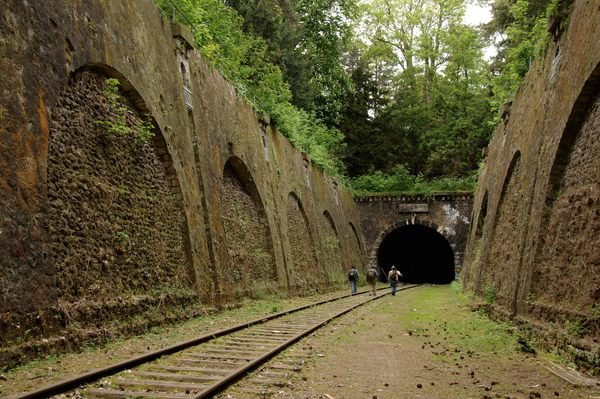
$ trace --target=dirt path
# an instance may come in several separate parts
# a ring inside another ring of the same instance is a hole
[[[466,300],[449,286],[417,288],[395,297],[387,296],[355,314],[345,318],[307,339],[304,345],[312,348],[314,356],[292,382],[292,391],[280,397],[337,399],[444,398],[600,398],[600,387],[576,387],[553,374],[546,368],[548,361],[543,356],[526,354],[518,350],[516,331],[509,326],[492,322],[484,316],[466,309]]]

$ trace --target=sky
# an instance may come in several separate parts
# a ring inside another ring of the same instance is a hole
[[[487,6],[484,7],[482,6],[472,4],[468,4],[465,15],[463,19],[463,22],[470,25],[476,25],[490,21],[492,16],[491,13],[491,7]]]
[[[481,6],[472,4],[468,4],[465,14],[463,18],[463,23],[473,26],[476,26],[480,24],[485,23],[490,21],[492,17],[491,10],[491,6]],[[495,56],[497,52],[496,48],[492,45],[485,48],[484,51],[485,56],[488,60]]]

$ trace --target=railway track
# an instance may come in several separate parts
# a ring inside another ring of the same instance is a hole
[[[93,398],[148,398],[171,399],[198,399],[211,397],[272,358],[284,349],[333,320],[364,304],[387,295],[369,296],[365,292],[358,295],[335,298],[279,313],[226,329],[213,332],[195,339],[78,376],[38,390],[10,397],[12,399],[30,399],[47,398],[76,390],[75,394],[60,397]],[[411,288],[417,285],[399,286],[399,291]]]

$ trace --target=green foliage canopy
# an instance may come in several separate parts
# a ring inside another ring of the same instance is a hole
[[[474,190],[476,182],[476,175],[460,178],[441,177],[427,180],[420,176],[415,176],[409,173],[407,169],[402,166],[398,166],[393,169],[391,173],[384,173],[380,171],[375,171],[370,174],[360,176],[350,179],[350,185],[355,195],[369,195],[375,193],[392,193],[421,194],[433,194],[439,192],[470,192]]]
[[[496,45],[498,52],[492,63],[493,105],[496,110],[504,103],[511,100],[536,58],[544,53],[550,38],[547,28],[548,21],[554,19],[563,19],[561,26],[565,26],[572,0],[493,0],[491,3],[493,18],[485,27],[485,32],[488,37],[498,38]]]
[[[224,0],[155,0],[165,13],[192,28],[199,51],[219,68],[238,90],[257,110],[267,112],[280,130],[297,147],[330,173],[349,173],[348,181],[356,190],[395,191],[473,189],[477,169],[497,119],[496,112],[500,105],[511,98],[536,56],[542,53],[548,40],[546,22],[549,17],[567,15],[571,0],[490,0],[494,20],[482,27],[473,27],[462,22],[468,0]],[[498,51],[491,63],[485,60],[483,50],[494,37]]]
[[[277,40],[269,42],[253,33],[244,31],[245,21],[236,10],[219,0],[154,0],[165,15],[189,27],[192,31],[199,51],[214,65],[221,70],[224,75],[236,88],[239,95],[243,96],[259,111],[268,113],[281,132],[289,138],[292,143],[311,157],[312,161],[332,174],[343,174],[343,164],[340,158],[340,150],[344,148],[343,135],[335,128],[321,121],[325,114],[320,108],[306,110],[293,105],[293,95],[280,67],[272,62],[275,56],[268,49],[275,47]],[[283,31],[280,26],[283,11],[280,7],[280,13],[265,19],[262,23],[253,23],[265,31],[272,29]],[[335,112],[330,117],[335,120]],[[318,88],[325,93],[325,88]],[[247,21],[246,26],[252,25]]]
[[[481,148],[486,145],[492,130],[492,114],[487,65],[483,57],[484,42],[476,29],[461,22],[466,5],[464,0],[374,0],[363,3],[362,42],[354,46],[364,49],[347,64],[354,70],[352,75],[355,91],[349,96],[347,109],[340,125],[346,135],[348,148],[346,160],[350,176],[366,175],[366,180],[379,181],[382,176],[397,176],[398,167],[408,170],[413,179],[431,180],[453,177],[458,181],[472,175],[481,160]],[[352,184],[358,184],[362,181],[354,179]]]

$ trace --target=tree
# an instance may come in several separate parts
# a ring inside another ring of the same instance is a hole
[[[268,46],[275,48],[278,41],[274,39],[269,41],[253,33],[244,31],[245,24],[263,32],[274,31],[283,31],[281,19],[283,14],[275,12],[260,18],[256,13],[253,24],[246,23],[237,11],[220,0],[155,0],[166,15],[190,27],[194,35],[197,47],[204,56],[222,71],[235,87],[239,95],[245,97],[257,110],[269,113],[272,121],[300,150],[308,153],[314,162],[333,174],[342,173],[343,167],[340,158],[344,150],[343,137],[338,130],[322,122],[315,111],[298,109],[292,103],[292,94],[280,67],[272,62],[275,57]],[[239,2],[238,7],[257,6],[262,3],[247,3]],[[259,7],[253,11],[265,10]]]
[[[352,34],[354,0],[246,0],[228,0],[227,4],[236,9],[244,19],[244,31],[258,35],[266,41],[271,61],[280,67],[292,93],[294,104],[315,115],[331,127],[336,125],[343,107],[343,99],[350,88],[350,81],[349,77],[339,62],[342,53]]]
[[[359,53],[353,54],[351,81],[353,85],[353,90],[347,93],[345,109],[339,124],[340,130],[344,132],[348,149],[344,157],[348,172],[351,177],[366,173],[373,167],[372,159],[376,159],[376,148],[372,139],[377,134],[371,115],[374,109],[379,108],[379,88],[371,73],[369,66],[363,57]]]
[[[485,33],[490,37],[499,38],[497,45],[498,52],[492,65],[494,98],[493,103],[496,110],[504,103],[510,100],[517,90],[536,57],[542,53],[547,45],[549,37],[546,27],[549,19],[564,19],[569,12],[572,0],[493,0],[492,9],[493,18],[485,27]]]
[[[259,36],[264,39],[267,44],[267,52],[271,62],[279,67],[283,74],[284,79],[289,86],[292,94],[292,102],[297,106],[310,109],[314,97],[313,90],[310,84],[311,68],[311,61],[302,54],[301,44],[303,31],[299,16],[294,7],[288,0],[228,0],[227,4],[236,10],[243,18],[243,28],[246,33]]]
[[[493,115],[489,93],[489,79],[487,75],[487,65],[483,59],[483,42],[477,39],[478,33],[474,28],[466,26],[455,26],[450,32],[447,42],[447,61],[442,72],[439,76],[434,97],[434,126],[425,135],[429,163],[425,174],[430,177],[444,175],[465,176],[476,168],[481,156],[481,148],[487,144],[493,128]]]
[[[390,52],[396,56],[397,64],[405,76],[405,80],[412,89],[420,89],[424,100],[430,102],[434,83],[438,70],[445,63],[445,45],[449,32],[452,27],[460,24],[465,9],[464,0],[374,0],[364,5],[365,16],[363,29],[366,33],[370,42],[380,44],[388,47]]]
[[[344,106],[344,99],[351,88],[350,78],[340,63],[341,56],[352,36],[352,29],[355,10],[356,6],[354,0],[293,0],[302,24],[302,38],[300,45],[302,56],[310,60],[310,85],[313,93],[312,104],[306,104],[302,107],[315,113],[318,118],[330,126],[336,126]]]
[[[485,43],[475,29],[462,24],[465,0],[373,0],[364,6],[363,30],[366,41],[362,62],[352,75],[357,88],[348,104],[353,108],[361,104],[361,113],[366,114],[371,118],[366,125],[358,123],[356,114],[344,116],[347,122],[340,126],[347,135],[349,169],[351,176],[376,171],[392,174],[401,165],[414,176],[422,175],[428,178],[443,176],[468,176],[478,165],[481,155],[481,147],[485,146],[492,130],[489,91],[489,82],[485,77],[487,65],[483,60],[483,47]],[[364,101],[367,86],[371,102]]]

